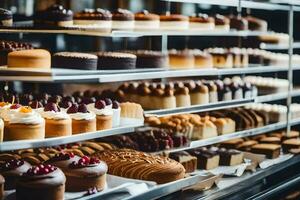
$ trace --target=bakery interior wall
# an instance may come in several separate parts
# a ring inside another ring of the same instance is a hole
[[[63,4],[66,7],[71,9],[75,12],[79,11],[85,8],[99,7],[111,10],[118,8],[125,8],[135,12],[145,9],[157,13],[164,13],[169,8],[172,13],[180,13],[188,15],[191,13],[205,13],[212,15],[219,13],[225,15],[236,14],[236,9],[225,7],[192,4],[188,3],[171,3],[170,8],[165,1],[151,0],[75,0],[0,0],[0,7],[11,9],[14,13],[14,21],[27,20],[31,20],[34,11],[44,9],[55,3]],[[37,47],[44,47],[52,52],[63,51],[79,51],[86,52],[119,50],[134,49],[151,49],[158,50],[161,48],[160,37],[125,38],[107,38],[80,36],[45,34],[0,34],[1,39],[10,40],[19,40],[32,43]],[[187,48],[195,48],[202,49],[210,47],[224,47],[237,46],[238,42],[237,38],[211,37],[177,37],[170,37],[168,41],[168,48],[182,49]],[[279,11],[251,10],[243,9],[243,15],[250,13],[255,16],[259,17],[268,21],[268,26],[273,30],[277,32],[287,32],[287,12]],[[43,84],[33,87],[33,84],[18,84],[10,84],[10,88],[19,90],[32,91],[32,87],[40,91],[49,91],[55,93],[61,93],[63,89],[60,84],[55,87],[51,87],[54,85]],[[241,43],[242,47],[257,47],[258,43],[255,37],[249,37],[247,38],[242,38]],[[294,26],[294,35],[295,41],[300,41],[299,26]],[[295,13],[295,25],[300,18],[300,14]],[[279,73],[275,76],[286,78],[286,74]],[[84,40],[84,43],[77,43]],[[94,86],[99,88],[99,84]],[[295,80],[295,84],[299,84]]]

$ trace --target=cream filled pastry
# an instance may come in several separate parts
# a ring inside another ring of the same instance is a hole
[[[73,104],[72,106],[68,108],[67,112],[71,118],[72,120],[72,134],[77,134],[81,133],[92,132],[96,131],[96,117],[95,113],[88,111],[87,107],[85,104],[81,104],[78,106],[77,104]]]
[[[46,165],[41,164],[30,168],[27,172],[22,175],[17,183],[16,192],[16,199],[29,200],[37,199],[50,200],[64,200],[64,195],[66,178],[63,172],[58,168],[54,166],[46,164]]]
[[[45,121],[40,115],[40,114],[34,111],[29,107],[27,107],[23,106],[15,112],[8,115],[8,119],[5,130],[4,139],[6,141],[16,140],[35,139],[41,139],[45,138]]]
[[[106,163],[96,158],[90,158],[86,156],[81,157],[77,162],[72,162],[64,172],[67,178],[66,187],[66,191],[84,191],[90,188],[96,187],[99,190],[103,190],[105,186],[106,182],[106,174],[108,170]]]
[[[52,137],[67,136],[72,135],[72,122],[70,116],[65,112],[60,110],[60,109],[55,103],[49,102],[45,107],[43,112],[41,112],[42,118],[43,116],[46,122],[46,130],[45,135],[46,133],[46,138],[48,137]]]
[[[31,166],[30,164],[25,161],[16,159],[12,159],[12,160],[7,161],[0,164],[0,172],[5,178],[5,190],[11,190],[16,188],[16,184],[21,175],[27,171]]]
[[[110,129],[112,128],[112,121],[113,115],[112,104],[108,104],[111,103],[111,102],[103,100],[97,100],[94,105],[91,109],[91,111],[95,113],[96,115],[97,130],[101,130]]]

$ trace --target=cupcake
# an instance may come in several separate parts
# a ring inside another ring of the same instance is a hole
[[[73,13],[71,10],[65,9],[62,5],[58,5],[57,4],[53,5],[47,9],[42,11],[38,11],[34,16],[34,23],[38,25],[43,26],[52,25],[62,27],[69,26],[73,25]]]
[[[135,17],[135,29],[140,30],[145,30],[159,29],[160,25],[160,19],[159,15],[153,14],[154,13],[150,13],[146,10],[143,10],[143,11],[136,13],[134,17]]]
[[[160,28],[164,30],[187,30],[189,27],[189,18],[186,16],[178,14],[169,14],[165,15],[161,15],[160,18]]]
[[[72,123],[71,119],[67,113],[63,111],[60,110],[60,109],[55,103],[49,102],[45,107],[43,112],[41,112],[42,117],[45,119],[46,123],[45,133],[46,137],[47,138],[51,137],[68,136],[72,135]]]
[[[199,14],[195,16],[191,16],[189,19],[189,28],[195,30],[213,30],[215,26],[215,21],[213,17],[210,17],[206,14]]]
[[[81,104],[78,106],[77,104],[73,104],[70,108],[68,108],[67,112],[71,118],[72,120],[72,134],[76,134],[83,133],[92,132],[96,131],[96,115],[92,112],[88,111],[87,107],[85,104]]]
[[[63,172],[58,168],[51,165],[45,165],[41,164],[31,168],[25,173],[21,176],[17,184],[16,191],[16,199],[29,200],[37,199],[50,200],[64,200],[64,195],[66,178]]]
[[[114,100],[112,104],[113,118],[112,123],[112,127],[119,127],[120,125],[120,118],[121,110],[119,102],[115,101]]]
[[[134,28],[134,14],[128,10],[124,9],[121,9],[119,8],[113,12],[112,13],[112,29],[122,29],[129,30]]]
[[[176,105],[176,107],[187,107],[191,105],[191,98],[189,93],[189,89],[188,88],[183,86],[184,87],[179,87],[175,88]]]
[[[40,115],[40,114],[34,111],[29,107],[22,106],[18,111],[13,113],[8,116],[8,122],[6,125],[4,137],[5,142],[6,141],[19,140],[32,139],[44,139],[45,137],[45,121]]]
[[[9,116],[14,113],[19,111],[18,110],[22,107],[20,104],[16,104],[2,103],[2,108],[0,103],[0,116],[4,121],[5,125],[9,120]]]
[[[96,114],[96,122],[97,124],[96,129],[99,130],[111,129],[112,127],[112,120],[113,112],[111,106],[107,105],[105,101],[103,100],[97,100],[94,105],[90,110]]]
[[[5,190],[11,190],[16,188],[16,184],[21,175],[27,171],[31,166],[30,164],[25,161],[21,160],[14,159],[1,163],[0,168],[0,174],[2,174],[5,178]]]
[[[112,26],[112,15],[108,10],[100,9],[102,8],[98,8],[96,9],[84,9],[83,11],[79,12],[74,15],[74,24],[77,25],[95,25],[100,28],[110,30]]]
[[[72,162],[65,171],[64,171],[67,178],[66,187],[66,191],[75,192],[84,191],[90,188],[96,187],[99,190],[103,190],[106,184],[106,175],[108,168],[105,162],[101,161],[96,158],[90,158],[86,156],[84,156],[77,161]]]
[[[76,162],[80,159],[80,157],[71,152],[62,152],[57,154],[56,154],[48,160],[45,163],[53,165],[63,170],[68,168],[68,167],[71,163]]]
[[[11,11],[9,10],[5,10],[7,9],[0,8],[0,26],[12,26],[13,24],[13,15]]]

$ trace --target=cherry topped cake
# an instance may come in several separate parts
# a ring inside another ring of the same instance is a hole
[[[8,190],[15,189],[17,180],[18,180],[20,176],[28,170],[31,166],[30,164],[25,161],[16,159],[12,159],[1,164],[0,167],[0,172],[5,178],[5,190]]]
[[[75,103],[70,107],[68,108],[67,112],[71,118],[72,120],[72,134],[77,134],[81,133],[92,132],[96,131],[96,117],[95,113],[88,111],[88,109],[86,105],[82,103],[82,104],[79,105]]]
[[[80,157],[75,155],[74,153],[70,152],[62,152],[57,154],[45,162],[51,164],[57,167],[58,167],[63,170],[67,168],[69,165],[70,164],[74,162],[74,161],[78,161],[80,158]]]
[[[16,195],[17,199],[28,200],[38,199],[49,200],[63,200],[64,198],[65,185],[66,179],[64,173],[58,168],[52,165],[46,164],[47,165],[42,164],[35,166],[31,167],[27,172],[22,175],[17,183],[16,191]]]
[[[73,161],[64,172],[67,178],[66,187],[66,191],[84,191],[90,188],[95,187],[99,190],[103,190],[105,186],[106,182],[106,175],[108,168],[105,162],[99,160],[99,159],[91,157],[91,158],[87,156],[83,156],[77,161]]]

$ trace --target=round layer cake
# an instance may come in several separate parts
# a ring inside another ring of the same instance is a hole
[[[80,70],[96,70],[97,68],[97,56],[92,54],[75,52],[61,52],[54,54],[52,58],[52,67],[57,68],[77,69]]]
[[[25,50],[10,52],[8,55],[8,64],[7,64],[9,68],[36,68],[49,69],[51,66],[51,56],[49,52],[45,50],[41,49],[35,49],[31,50]]]
[[[146,10],[144,10],[135,14],[135,29],[148,29],[146,30],[154,29],[158,29],[160,25],[160,19],[159,15],[153,14],[154,13],[150,13]]]
[[[97,27],[100,27],[106,29],[111,29],[112,25],[112,14],[107,10],[106,10],[98,8],[96,9],[86,9],[74,15],[74,24],[77,25],[97,25]]]
[[[9,10],[5,10],[7,9],[0,8],[0,26],[12,26],[13,22],[13,15],[11,11]]]
[[[159,51],[143,50],[137,50],[139,51],[131,52],[137,56],[136,67],[137,68],[164,68],[168,67],[168,55],[165,53]]]
[[[191,16],[189,19],[189,27],[192,29],[206,30],[210,30],[214,29],[215,25],[215,21],[213,17],[209,17],[208,15],[204,14],[199,14],[195,16]]]
[[[53,5],[45,10],[36,12],[36,13],[34,16],[34,23],[41,26],[49,25],[60,26],[65,27],[63,26],[68,26],[73,25],[73,12],[70,10],[66,9],[61,5],[53,4],[55,5]]]
[[[126,69],[133,69],[137,66],[136,65],[137,56],[133,54],[128,53],[112,52],[99,52],[97,53],[98,59],[98,70],[107,70]]]
[[[124,29],[126,30],[135,28],[134,27],[134,14],[128,10],[119,8],[113,12],[112,13],[112,28],[115,29]]]
[[[178,14],[172,14],[170,15],[161,15],[160,18],[160,27],[161,29],[170,30],[185,30],[189,28],[189,18],[186,16]]]

